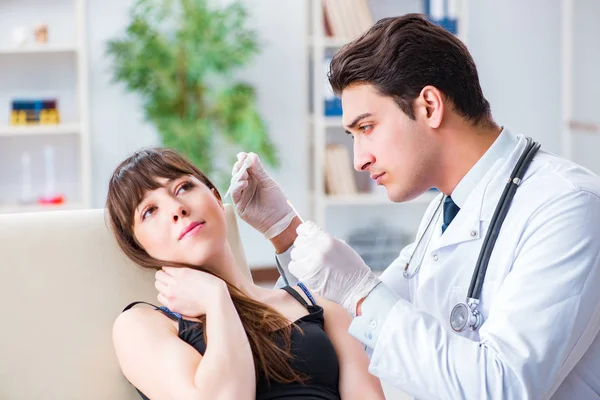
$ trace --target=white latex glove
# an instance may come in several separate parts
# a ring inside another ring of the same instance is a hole
[[[290,272],[309,288],[324,297],[341,305],[352,315],[356,315],[356,307],[359,300],[367,296],[380,281],[372,272],[359,255],[345,242],[323,231],[311,221],[307,221],[297,228],[298,236],[295,241],[291,256],[289,267]]]
[[[263,167],[257,155],[253,153],[239,153],[237,156],[238,160],[235,164],[232,171],[232,183],[231,196],[239,216],[250,225],[263,234],[267,239],[271,239],[285,230],[289,225],[296,214],[288,203],[285,195],[280,187],[268,174]],[[241,173],[237,182],[233,182],[241,168],[246,168],[245,172]]]

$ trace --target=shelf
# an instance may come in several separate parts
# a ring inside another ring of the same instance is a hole
[[[84,208],[82,204],[73,202],[75,203],[67,203],[56,205],[43,205],[39,204],[23,205],[16,204],[14,205],[4,205],[0,204],[0,214],[13,213],[18,213],[39,212],[48,211],[71,210],[80,209]]]
[[[339,48],[348,43],[354,39],[343,38],[325,37],[320,37],[310,36],[310,43],[315,46],[333,49]]]
[[[342,116],[327,116],[317,117],[313,116],[311,116],[311,122],[314,123],[320,123],[326,128],[341,128],[343,127],[342,120]]]
[[[325,195],[324,200],[325,204],[330,206],[353,205],[368,205],[391,204],[397,204],[390,201],[385,193],[361,193],[354,195]],[[429,191],[414,199],[401,204],[420,204],[427,205],[440,193],[436,191]]]
[[[327,128],[340,128],[340,130],[343,126],[342,121],[342,117],[340,116],[334,116],[336,117],[330,116],[325,116],[324,119],[324,126]]]
[[[0,126],[0,136],[9,136],[32,135],[56,135],[79,134],[81,131],[81,126],[77,123],[65,123],[67,124],[47,125],[36,125],[14,126],[11,125],[7,126]]]
[[[48,44],[44,45],[27,45],[22,47],[6,48],[0,48],[0,55],[6,55],[29,54],[41,54],[64,53],[76,53],[78,50],[76,45],[64,44]]]

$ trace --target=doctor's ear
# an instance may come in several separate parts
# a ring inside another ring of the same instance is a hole
[[[434,86],[428,85],[423,88],[414,102],[415,115],[418,119],[422,119],[430,127],[435,129],[440,127],[444,116],[446,100],[441,92]]]

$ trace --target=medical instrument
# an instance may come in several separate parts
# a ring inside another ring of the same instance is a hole
[[[527,142],[526,147],[518,160],[502,193],[491,220],[489,228],[481,248],[468,291],[465,302],[456,304],[450,314],[450,326],[456,332],[461,332],[468,327],[473,331],[479,329],[483,322],[483,316],[478,310],[478,305],[487,268],[494,246],[511,203],[517,189],[521,183],[524,174],[541,145],[530,138],[526,138]],[[421,256],[421,260],[413,273],[408,272],[410,263],[417,251],[432,222],[438,217],[438,212],[445,198],[444,195],[423,233],[419,239],[407,263],[403,274],[405,278],[410,279],[416,275],[423,261],[425,250]]]
[[[432,224],[441,215],[440,210],[446,196],[442,196],[439,203],[431,217],[424,231],[417,242],[413,251],[410,257],[405,266],[403,273],[404,278],[408,279],[412,279],[417,273],[420,269],[422,263],[424,259],[424,254],[421,255],[420,260],[415,269],[412,273],[409,272],[409,268],[410,264],[426,234],[429,232],[428,240],[423,248],[422,246],[424,252],[428,246],[432,236],[433,230],[429,228],[436,225]]]
[[[284,283],[288,286],[290,285],[284,270],[280,263],[278,258],[276,256],[276,266],[280,275],[283,279]],[[292,210],[300,220],[303,224],[305,222],[288,199],[287,201],[288,205],[290,206]]]
[[[222,198],[222,202],[226,200],[235,184],[237,184],[239,180],[242,175],[250,166],[251,161],[250,160],[250,156],[248,155],[244,161],[243,165],[241,167],[238,171],[235,176],[233,176],[230,182],[230,185],[225,194]]]
[[[276,256],[275,258],[276,262],[276,266],[278,271],[284,282],[286,286],[290,286],[290,285],[284,270],[280,263],[278,258]]]

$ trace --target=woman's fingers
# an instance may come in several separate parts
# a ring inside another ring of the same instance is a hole
[[[158,281],[162,282],[167,285],[172,285],[176,284],[176,280],[175,280],[174,276],[162,270],[158,270],[155,274],[155,279]]]
[[[158,302],[165,306],[165,307],[169,308],[169,303],[166,297],[161,293],[160,292],[157,296],[157,298]]]

